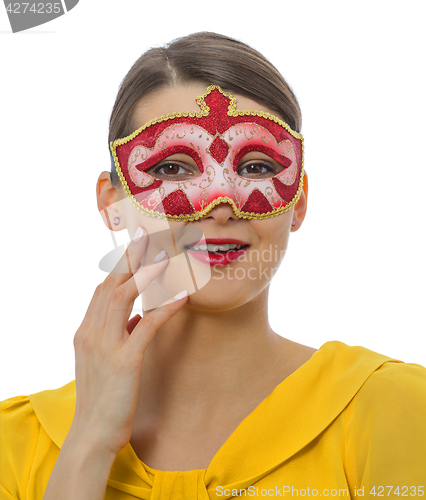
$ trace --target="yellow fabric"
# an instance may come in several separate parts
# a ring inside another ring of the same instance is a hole
[[[240,493],[242,498],[276,498],[302,496],[335,496],[349,498],[385,496],[392,499],[402,496],[421,497],[421,486],[426,491],[426,368],[416,364],[405,363],[357,346],[349,346],[337,340],[324,344],[309,360],[277,386],[241,423],[218,451],[207,469],[191,471],[157,471],[142,463],[129,443],[117,456],[112,468],[106,491],[105,500],[154,500],[229,499]],[[58,389],[11,398],[1,402],[0,500],[42,500],[52,470],[73,419],[75,407],[75,380]],[[375,486],[376,496],[370,493]]]

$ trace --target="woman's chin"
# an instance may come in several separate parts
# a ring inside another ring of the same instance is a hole
[[[259,294],[265,286],[259,275],[259,269],[255,266],[248,266],[237,262],[232,265],[222,266],[206,266],[200,263],[187,265],[182,256],[180,259],[175,258],[171,259],[168,266],[163,273],[152,282],[143,292],[142,299],[144,310],[150,310],[159,306],[183,290],[187,290],[189,297],[186,307],[194,307],[204,309],[225,310],[240,306]]]
[[[189,295],[188,301],[186,305],[188,308],[209,311],[225,311],[234,309],[250,301],[252,297],[256,296],[256,290],[252,290],[240,283],[230,282],[226,280],[215,280],[213,277],[206,285]]]

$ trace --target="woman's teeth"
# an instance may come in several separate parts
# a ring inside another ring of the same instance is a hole
[[[214,244],[204,244],[196,245],[189,247],[190,249],[195,250],[199,250],[203,251],[207,250],[209,252],[226,252],[230,250],[237,250],[246,245],[236,244],[231,243],[229,244],[220,245]]]

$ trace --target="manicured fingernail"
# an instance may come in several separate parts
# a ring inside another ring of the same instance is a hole
[[[187,290],[184,290],[180,292],[173,297],[174,299],[178,300],[183,298],[188,295],[188,294]]]
[[[162,250],[154,257],[153,262],[155,263],[160,261],[164,259],[166,255],[166,252],[163,250]]]
[[[140,241],[141,240],[144,233],[144,232],[143,228],[139,227],[138,227],[133,238],[133,241],[136,242]]]

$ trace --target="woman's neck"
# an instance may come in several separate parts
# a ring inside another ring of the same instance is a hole
[[[208,418],[213,419],[224,411],[229,412],[243,402],[247,402],[247,392],[262,392],[262,386],[273,387],[285,378],[286,364],[291,365],[295,344],[272,331],[268,319],[268,286],[254,300],[235,308],[224,311],[211,311],[185,307],[169,320],[156,334],[144,354],[139,398],[135,421],[139,418],[169,421],[188,412],[194,418],[202,420]]]

